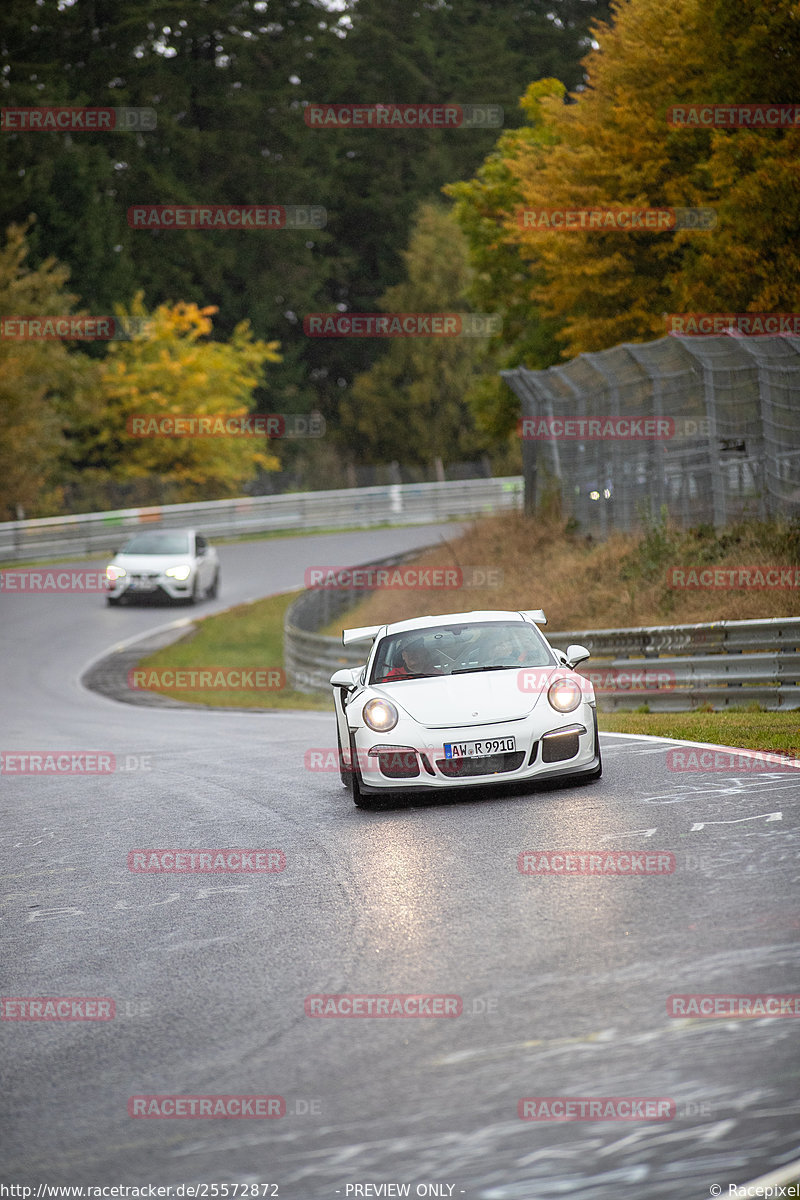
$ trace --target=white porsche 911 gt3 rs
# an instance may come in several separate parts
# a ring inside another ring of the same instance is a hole
[[[359,807],[379,807],[382,800],[412,794],[571,776],[577,781],[598,779],[602,772],[594,690],[590,682],[573,669],[591,655],[585,647],[571,644],[565,654],[552,648],[537,626],[547,622],[542,610],[513,612],[487,611],[430,616],[390,624],[342,631],[343,644],[372,641],[365,666],[337,671],[330,679],[334,694],[341,776]]]

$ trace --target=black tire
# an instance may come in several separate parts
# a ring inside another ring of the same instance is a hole
[[[351,787],[354,804],[360,808],[368,810],[374,808],[374,802],[363,794],[360,787],[357,770],[351,771]]]
[[[215,573],[213,580],[206,594],[208,599],[215,599],[219,596],[220,573],[218,569]]]
[[[347,771],[349,785],[352,793],[354,804],[361,809],[374,811],[382,809],[391,801],[391,797],[374,797],[363,793],[361,789],[355,749],[351,737],[351,768]]]
[[[201,591],[199,585],[199,578],[196,573],[192,586],[191,593],[188,599],[188,603],[191,605],[196,605],[201,598]]]
[[[122,598],[118,597],[106,596],[106,605],[110,607],[115,607],[119,606]]]

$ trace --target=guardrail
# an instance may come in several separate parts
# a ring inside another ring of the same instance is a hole
[[[590,661],[581,665],[580,671],[594,682],[600,706],[607,710],[631,709],[647,703],[651,711],[684,711],[707,703],[718,709],[757,703],[771,710],[800,709],[800,617],[745,621],[723,621],[707,624],[545,633],[554,648],[565,651],[570,643],[583,644],[593,653]],[[284,629],[284,660],[289,681],[298,691],[327,691],[330,675],[337,669],[364,664],[364,645],[343,646],[340,639],[315,632],[337,616],[346,612],[371,589],[315,590],[303,592],[287,610]],[[364,565],[372,567],[393,565],[398,559]]]
[[[229,499],[0,523],[0,560],[18,560],[112,552],[144,525],[157,525],[162,528],[195,527],[209,537],[228,537],[274,531],[303,531],[341,526],[367,528],[380,525],[419,524],[457,517],[478,516],[523,506],[523,477],[510,477],[382,486]]]
[[[303,591],[287,610],[284,621],[284,666],[288,679],[296,690],[311,692],[328,690],[331,673],[343,667],[362,665],[364,658],[364,647],[344,647],[339,639],[316,632],[336,617],[348,611],[374,590],[369,587],[350,587],[336,589],[316,588]],[[416,549],[367,564],[369,568],[391,567],[414,558],[430,547]]]

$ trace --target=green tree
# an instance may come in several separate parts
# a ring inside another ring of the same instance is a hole
[[[73,285],[93,313],[108,313],[142,287],[148,307],[180,301],[217,306],[216,328],[225,337],[248,318],[256,337],[280,340],[284,359],[271,371],[271,405],[286,411],[321,408],[335,437],[339,400],[353,379],[380,356],[381,346],[346,339],[333,345],[304,338],[302,316],[341,305],[362,312],[403,276],[403,250],[418,203],[435,198],[445,181],[470,176],[494,144],[495,132],[468,129],[440,132],[313,131],[303,122],[303,104],[322,101],[487,101],[504,106],[508,124],[519,122],[515,99],[534,75],[558,75],[568,87],[579,85],[590,20],[607,12],[607,0],[447,0],[418,4],[400,0],[347,0],[340,12],[321,0],[130,0],[79,0],[75,3],[5,0],[0,36],[4,71],[0,85],[4,105],[54,103],[153,107],[159,120],[156,131],[139,134],[4,134],[0,140],[0,185],[9,221],[38,213],[31,253],[34,263],[53,253],[71,268]],[[237,203],[267,201],[326,206],[329,226],[314,232],[253,233],[131,230],[125,214],[130,204],[213,201]]]
[[[428,466],[435,458],[450,461],[474,457],[485,445],[476,431],[465,396],[486,358],[486,339],[460,336],[390,338],[385,353],[372,368],[355,379],[351,394],[342,403],[343,434],[361,462],[385,462],[401,458],[403,462]],[[471,273],[467,261],[465,240],[449,213],[440,205],[426,204],[421,207],[405,257],[407,280],[389,289],[379,302],[381,311],[401,313],[449,313],[467,311],[466,293]]]

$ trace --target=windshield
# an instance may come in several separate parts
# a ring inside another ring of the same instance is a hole
[[[535,627],[526,622],[510,622],[486,621],[409,631],[388,636],[382,639],[376,653],[370,678],[372,684],[412,678],[422,678],[484,671],[551,666],[555,661],[551,651]]]
[[[181,531],[170,531],[160,532],[152,531],[134,536],[123,548],[121,553],[126,554],[157,555],[164,555],[187,554],[191,553],[190,543],[191,535]]]

